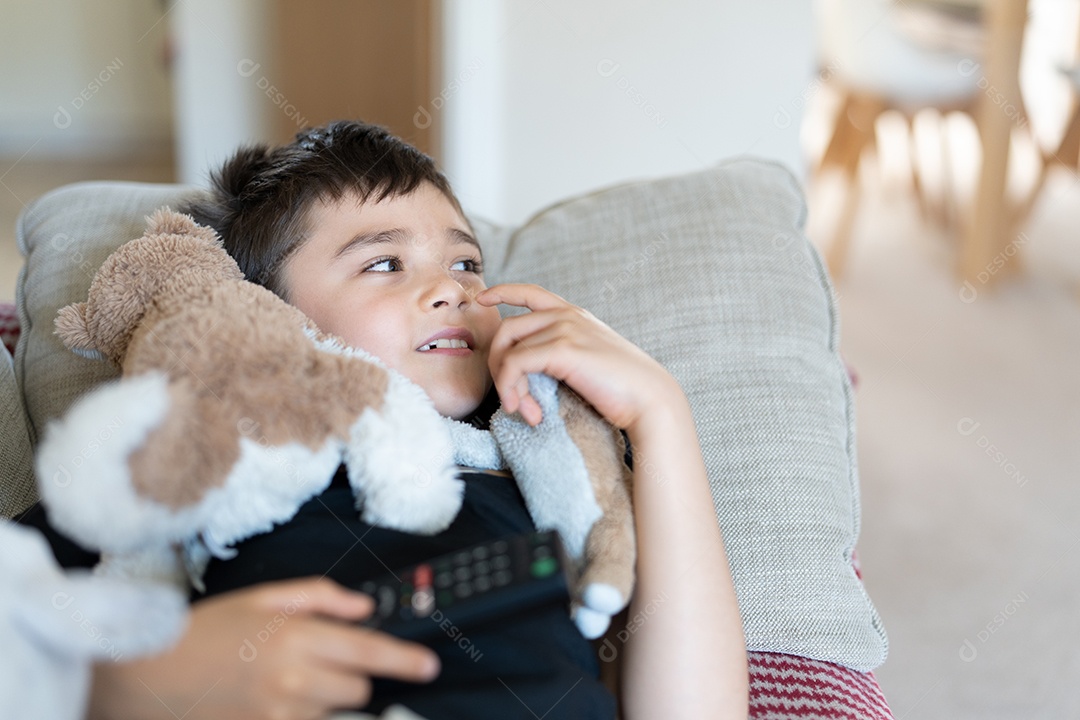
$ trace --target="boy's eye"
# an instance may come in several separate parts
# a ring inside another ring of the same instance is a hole
[[[364,272],[392,272],[400,270],[400,262],[397,258],[389,257],[384,258],[380,258],[370,263],[364,268]]]
[[[481,261],[475,259],[467,258],[455,262],[450,269],[455,270],[479,274],[483,272],[483,266]]]

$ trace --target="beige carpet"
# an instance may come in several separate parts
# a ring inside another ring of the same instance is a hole
[[[853,239],[848,271],[837,286],[841,297],[842,350],[858,372],[858,439],[864,522],[860,546],[866,584],[891,635],[890,657],[876,674],[898,720],[1080,718],[1080,650],[1080,435],[1080,183],[1065,170],[1053,175],[1024,231],[1022,256],[1008,261],[1018,271],[991,292],[980,286],[973,302],[965,302],[952,270],[952,244],[944,232],[922,224],[911,195],[902,188],[883,189],[873,173],[864,174],[864,198]]]

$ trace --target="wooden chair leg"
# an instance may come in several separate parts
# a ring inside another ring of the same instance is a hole
[[[833,238],[826,248],[825,257],[831,276],[838,281],[844,273],[851,234],[857,212],[860,187],[859,167],[863,151],[875,144],[875,124],[878,117],[885,109],[885,105],[879,98],[850,92],[845,94],[835,121],[833,132],[819,165],[819,171],[823,172],[830,167],[837,167],[844,177],[847,185]]]
[[[833,237],[826,249],[825,258],[830,274],[834,281],[839,281],[845,274],[852,232],[857,213],[861,192],[860,176],[858,162],[851,172],[844,174],[847,184]]]
[[[1054,154],[1055,160],[1075,170],[1080,166],[1080,103],[1075,103],[1073,111],[1058,149]]]
[[[917,204],[922,222],[926,223],[930,222],[932,210],[929,204],[922,178],[922,171],[915,131],[914,116],[909,117],[905,115],[908,145],[909,162],[913,191],[916,197]]]
[[[946,229],[949,239],[956,240],[955,244],[959,246],[959,225],[960,221],[955,173],[951,159],[948,122],[946,115],[942,114],[938,118],[938,133],[940,141],[942,177],[940,206],[942,227]]]

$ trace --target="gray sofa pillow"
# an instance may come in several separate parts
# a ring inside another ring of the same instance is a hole
[[[471,218],[484,250],[489,282],[535,282],[590,310],[662,362],[683,385],[693,408],[739,600],[749,649],[800,655],[870,671],[884,660],[887,644],[882,624],[851,564],[860,524],[851,388],[837,348],[839,331],[832,289],[815,250],[801,233],[806,208],[796,181],[785,169],[772,163],[743,158],[692,174],[608,188],[549,207],[515,230]],[[142,234],[144,217],[160,205],[176,205],[194,189],[181,186],[98,183],[64,187],[32,203],[21,219],[18,239],[28,262],[19,297],[25,337],[17,352],[16,367],[35,436],[88,388],[113,374],[107,367],[69,354],[51,333],[57,309],[85,297],[94,269],[121,243]]]
[[[0,518],[12,518],[32,504],[37,499],[33,476],[31,443],[22,401],[14,373],[13,360],[6,347],[0,344],[0,449],[0,481],[3,485],[0,489]]]
[[[739,601],[749,650],[796,654],[868,671],[884,662],[888,644],[882,623],[851,563],[860,521],[852,389],[839,351],[839,326],[832,286],[817,253],[802,232],[807,207],[793,175],[779,165],[754,159],[737,159],[697,173],[610,188],[566,201],[540,212],[513,234],[498,280],[537,283],[594,313],[666,366],[682,385],[692,406]]]

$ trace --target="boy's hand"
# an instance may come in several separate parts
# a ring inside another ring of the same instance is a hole
[[[277,718],[316,719],[335,709],[354,709],[366,705],[371,695],[371,677],[388,677],[417,682],[431,681],[439,671],[438,657],[431,650],[384,633],[350,625],[371,615],[374,605],[370,597],[346,589],[326,579],[307,579],[254,586],[202,601],[192,608],[189,626],[177,646],[162,655],[123,663],[97,663],[89,718],[174,718],[189,715],[201,718]]]
[[[499,284],[476,295],[476,302],[489,307],[502,303],[527,308],[533,312],[504,319],[493,339],[489,355],[489,366],[505,412],[519,412],[531,426],[541,422],[541,409],[528,392],[527,373],[542,372],[561,380],[578,393],[612,424],[629,432],[632,441],[637,426],[647,413],[664,403],[683,397],[677,382],[657,361],[587,311],[536,285],[528,284]]]

